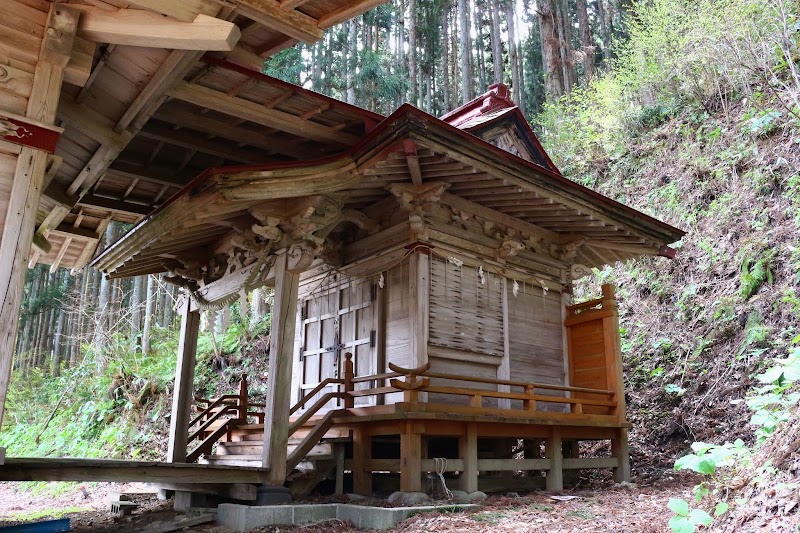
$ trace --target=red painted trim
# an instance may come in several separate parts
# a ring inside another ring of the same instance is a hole
[[[0,138],[11,143],[45,151],[49,153],[54,153],[61,131],[57,129],[46,128],[41,125],[34,124],[17,117],[11,117],[0,111]]]
[[[674,249],[667,245],[662,245],[659,249],[658,256],[665,257],[670,259],[674,259],[678,251]]]

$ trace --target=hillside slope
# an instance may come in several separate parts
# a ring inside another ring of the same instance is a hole
[[[596,274],[589,287],[599,280],[615,282],[619,287],[624,356],[634,470],[667,469],[692,441],[753,440],[748,424],[750,413],[742,401],[753,383],[752,378],[776,357],[783,356],[800,330],[800,130],[795,119],[764,121],[745,105],[711,115],[690,105],[663,119],[663,123],[632,136],[618,156],[586,160],[584,181],[603,193],[689,231],[679,244],[676,259],[653,258],[618,265]]]

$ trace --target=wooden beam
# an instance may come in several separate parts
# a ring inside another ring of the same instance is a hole
[[[225,484],[221,483],[200,484],[182,483],[156,483],[157,488],[166,490],[185,491],[202,494],[206,494],[225,497],[243,501],[252,501],[256,500],[257,490],[256,486],[252,484],[236,483],[229,483]]]
[[[200,315],[199,311],[192,311],[189,298],[185,298],[181,313],[181,324],[173,399],[170,426],[167,458],[170,463],[185,463],[187,452],[189,425],[193,395],[193,385],[195,369],[197,340],[199,331]]]
[[[290,412],[291,389],[299,282],[299,272],[291,271],[289,253],[285,252],[278,256],[275,262],[275,287],[268,371],[269,381],[265,401],[263,460],[262,465],[270,470],[268,478],[270,484],[282,486],[286,480],[289,410]]]
[[[406,140],[403,144],[409,173],[413,184],[418,185],[422,185],[422,175],[419,160],[417,155],[416,144],[413,140]]]
[[[92,6],[74,6],[82,11],[78,27],[78,36],[94,42],[143,47],[164,48],[176,50],[231,51],[240,38],[240,31],[235,24],[199,13],[192,22],[175,21],[145,10],[123,9],[113,11]],[[161,2],[165,4],[173,2]]]
[[[12,367],[21,300],[42,185],[47,169],[48,156],[46,152],[28,147],[21,147],[13,175],[4,176],[11,184],[0,243],[0,306],[0,427],[3,419],[5,401]],[[63,4],[51,4],[44,35],[38,55],[26,114],[27,118],[52,124],[55,119],[65,69],[72,51],[79,15],[77,10]]]
[[[152,11],[184,22],[193,22],[199,14],[213,16],[219,11],[219,2],[212,0],[185,0],[175,1],[153,0],[127,0],[127,3],[131,6]]]
[[[361,0],[363,1],[345,3],[342,7],[323,16],[318,21],[319,28],[325,29],[350,19],[371,9],[380,5],[384,4],[387,0]]]
[[[238,0],[238,12],[257,22],[307,44],[313,44],[322,37],[323,31],[320,27],[317,19],[295,10],[283,10],[279,1],[275,0]]]
[[[171,96],[196,105],[287,132],[302,137],[324,142],[340,145],[352,145],[358,141],[359,137],[324,125],[309,121],[303,120],[297,116],[274,109],[267,109],[264,105],[240,98],[229,96],[223,92],[199,85],[182,82],[169,92]]]
[[[139,216],[146,216],[151,212],[154,206],[150,206],[142,204],[125,201],[106,198],[95,195],[84,195],[75,205],[84,207],[95,208],[115,213],[128,214]]]
[[[72,242],[72,238],[67,236],[64,240],[59,251],[50,268],[50,273],[56,272],[60,265],[64,257]]]
[[[178,483],[263,483],[266,474],[261,469],[237,467],[224,467],[207,465],[136,461],[104,460],[98,459],[44,458],[6,458],[5,463],[0,470],[0,481],[29,481],[33,480],[52,481],[102,481],[117,482],[128,481]]]

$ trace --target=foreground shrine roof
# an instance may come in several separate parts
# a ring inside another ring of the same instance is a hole
[[[29,262],[79,269],[90,260],[109,221],[136,224],[192,179],[209,167],[313,159],[340,152],[354,145],[365,134],[367,126],[383,117],[259,74],[265,58],[298,42],[315,43],[326,29],[381,4],[385,0],[90,0],[70,0],[68,4],[81,11],[78,33],[62,90],[57,115],[64,130],[50,159],[37,215],[37,229]],[[4,51],[12,61],[34,62],[41,44],[47,12],[46,4],[42,10],[21,5],[29,32],[23,34],[10,22],[0,22],[10,41]],[[23,115],[26,101],[19,99],[19,109],[6,109]]]
[[[94,261],[94,266],[115,277],[167,272],[196,279],[210,272],[201,265],[224,247],[268,250],[278,235],[297,234],[302,213],[312,213],[302,198],[334,197],[341,215],[331,225],[347,220],[363,229],[376,222],[363,213],[373,214],[376,209],[392,209],[392,201],[411,190],[417,195],[437,188],[437,201],[455,210],[490,219],[531,237],[530,249],[546,244],[571,249],[569,261],[592,267],[643,255],[674,255],[667,245],[680,239],[684,232],[562,177],[531,132],[527,143],[541,152],[538,163],[535,154],[514,154],[449,123],[447,119],[475,132],[483,126],[519,113],[507,105],[455,121],[452,115],[438,119],[406,104],[371,130],[356,145],[337,155],[303,162],[283,162],[208,169]],[[525,128],[509,119],[504,125],[513,135],[526,136]],[[328,236],[332,229],[316,228]]]

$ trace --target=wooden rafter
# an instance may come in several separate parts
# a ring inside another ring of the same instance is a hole
[[[281,4],[276,0],[239,0],[239,12],[245,16],[268,27],[273,28],[286,35],[312,45],[323,36],[323,31],[320,27],[319,21],[296,10],[285,10],[281,8]]]
[[[357,136],[336,130],[331,127],[302,119],[295,115],[274,109],[268,108],[264,105],[237,97],[231,97],[222,92],[199,85],[182,82],[169,92],[171,96],[193,104],[247,120],[266,126],[271,127],[297,135],[320,141],[345,145],[353,144],[359,140]]]

